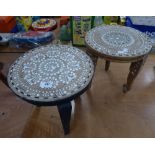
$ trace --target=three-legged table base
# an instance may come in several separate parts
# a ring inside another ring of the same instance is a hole
[[[123,92],[125,93],[130,90],[134,80],[138,74],[140,70],[146,59],[146,58],[139,60],[135,62],[132,62],[129,69],[129,73],[127,79],[127,83],[123,85]],[[108,60],[106,60],[105,67],[105,71],[108,71],[110,65],[110,61]]]
[[[53,105],[57,106],[60,117],[62,124],[62,125],[64,132],[65,135],[69,133],[70,131],[70,125],[71,115],[72,107],[70,99],[67,103],[66,101],[59,104],[59,103],[55,105],[55,104]],[[8,87],[9,87],[8,85],[6,76],[2,73],[3,65],[4,64],[0,62],[0,80]],[[32,101],[32,102],[28,100],[25,100],[28,102],[37,106],[38,107],[45,106],[45,103],[39,103],[37,104],[36,102]],[[46,105],[47,106],[52,106],[52,104],[48,103],[50,104]],[[84,88],[86,89],[82,91],[87,91],[85,90],[89,88]],[[76,97],[80,97],[80,93],[79,95]],[[83,93],[81,90],[81,94]]]
[[[123,85],[123,91],[124,93],[130,90],[133,82],[136,77],[138,74],[143,64],[143,60],[139,60],[141,61],[133,62],[131,63],[128,76],[127,79],[127,83]]]

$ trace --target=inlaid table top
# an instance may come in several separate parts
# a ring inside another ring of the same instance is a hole
[[[99,54],[108,55],[108,56],[124,58],[122,57],[135,57],[142,56],[146,54],[151,50],[152,46],[150,41],[146,35],[139,31],[135,29],[123,26],[120,26],[108,25],[106,26],[100,26],[92,29],[87,33],[85,39],[87,47],[88,46],[94,50]]]
[[[94,66],[92,61],[90,57],[84,52],[74,47],[65,45],[47,45],[31,50],[18,58],[11,66],[9,70],[8,77],[8,83],[11,89],[19,96],[28,100],[46,102],[50,102],[58,100],[62,100],[72,96],[78,93],[84,89],[90,82],[92,78],[94,70]]]

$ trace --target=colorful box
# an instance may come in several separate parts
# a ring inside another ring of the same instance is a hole
[[[17,16],[16,19],[17,23],[18,31],[23,32],[28,31],[30,29],[32,22],[32,17],[30,16]]]
[[[92,16],[75,16],[71,17],[71,26],[72,40],[72,44],[78,46],[85,46],[85,36],[88,30],[89,31],[92,27],[93,23],[92,20]]]

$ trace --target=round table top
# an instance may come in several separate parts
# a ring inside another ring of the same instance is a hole
[[[71,46],[63,45],[47,45],[31,50],[18,58],[11,66],[9,70],[8,77],[8,83],[11,89],[19,96],[25,99],[32,101],[45,102],[49,102],[61,100],[66,99],[78,93],[87,87],[91,80],[94,72],[94,66],[92,61],[90,57],[84,52],[77,48]]]
[[[92,29],[87,33],[85,39],[87,47],[88,46],[94,50],[99,54],[102,55],[107,55],[107,56],[123,58],[123,57],[127,58],[131,57],[132,58],[141,56],[145,55],[151,51],[152,45],[150,41],[146,35],[139,31],[135,29],[123,26],[106,25],[104,26],[100,26]]]

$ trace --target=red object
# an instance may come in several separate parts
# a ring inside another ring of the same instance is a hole
[[[3,33],[11,32],[11,30],[15,27],[16,23],[16,21],[14,17],[12,16],[0,16],[0,32],[5,32]]]
[[[69,16],[61,16],[60,21],[60,26],[64,25],[68,25],[67,24],[70,18]]]
[[[27,37],[34,37],[38,35],[39,35],[41,34],[37,31],[28,31],[30,32],[23,33],[22,36]]]

